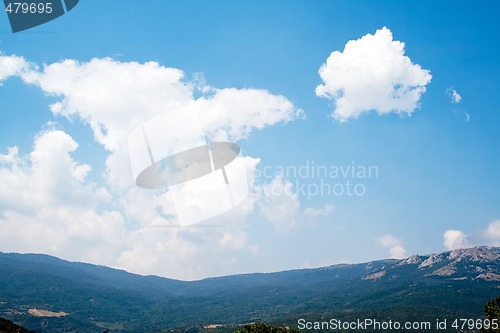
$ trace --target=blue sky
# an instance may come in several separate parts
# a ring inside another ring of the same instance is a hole
[[[44,25],[13,35],[5,13],[0,16],[0,57],[25,61],[16,65],[0,62],[0,155],[0,174],[3,178],[0,194],[0,252],[42,252],[68,259],[108,265],[140,273],[187,279],[246,272],[279,270],[423,254],[479,244],[500,245],[500,116],[497,93],[500,78],[498,3],[493,1],[479,5],[470,1],[412,2],[390,1],[146,1],[140,2],[83,0],[71,12]],[[248,200],[232,211],[205,223],[216,227],[171,228],[169,194],[139,189],[130,181],[126,155],[125,128],[139,119],[147,120],[176,106],[186,104],[203,98],[209,117],[228,131],[225,138],[239,143],[253,182]],[[257,177],[263,171],[314,165],[330,167],[377,166],[377,177],[361,179],[321,179],[317,177]],[[310,193],[322,180],[330,186],[350,180],[365,188],[362,196],[334,195]],[[379,89],[404,86],[407,81],[423,89],[414,102],[407,96],[379,102]],[[372,38],[375,34],[404,44],[404,54],[411,63],[405,68],[402,54],[385,64],[382,73],[377,53],[385,60],[391,53]],[[334,89],[322,97],[314,91],[327,80],[340,80],[343,92],[335,96]],[[347,61],[337,61],[323,77],[317,72],[335,50]],[[88,124],[94,121],[109,129],[100,140]],[[344,49],[349,40],[362,58],[352,59]],[[361,72],[340,78],[342,70],[352,74],[358,59]],[[277,196],[265,192],[273,186],[283,190]],[[18,155],[8,155],[8,147],[18,146]],[[393,111],[399,101],[411,106]],[[146,68],[152,60],[159,67]],[[358,42],[364,36],[372,44]],[[178,70],[185,76],[173,79]],[[182,96],[186,88],[193,96]],[[258,116],[251,118],[254,106]],[[309,192],[299,190],[301,183]]]

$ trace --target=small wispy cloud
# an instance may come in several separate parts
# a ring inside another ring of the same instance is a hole
[[[461,96],[456,90],[451,87],[446,90],[446,94],[451,97],[451,102],[456,104],[461,102],[462,97]]]
[[[334,210],[335,210],[335,206],[330,204],[327,204],[320,208],[311,208],[313,207],[306,208],[304,212],[304,216],[314,219],[320,217],[325,217],[331,215]]]
[[[260,193],[258,203],[261,212],[265,219],[273,224],[275,230],[279,233],[284,233],[289,231],[298,226],[314,223],[318,219],[331,216],[335,210],[335,206],[331,204],[327,204],[318,208],[309,207],[304,209],[301,206],[298,195],[293,188],[293,184],[288,180],[279,175],[274,178],[270,183],[263,184],[257,189]]]
[[[403,245],[403,242],[399,239],[393,236],[388,234],[378,238],[377,239],[378,244],[389,249],[389,254],[390,258],[401,259],[405,257],[407,252]]]
[[[262,190],[262,197],[259,203],[261,212],[266,219],[268,221],[272,223],[276,231],[282,233],[290,230],[300,221],[300,203],[297,195],[293,190],[293,186],[291,182],[278,176],[270,183],[263,185]]]

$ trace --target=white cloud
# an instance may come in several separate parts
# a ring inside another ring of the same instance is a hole
[[[121,205],[125,210],[124,215],[128,221],[135,222],[138,226],[127,232],[126,249],[118,256],[116,266],[131,271],[142,274],[151,274],[189,280],[212,276],[226,275],[240,272],[244,264],[239,257],[246,254],[252,256],[256,253],[257,247],[249,242],[245,223],[246,217],[254,210],[256,197],[250,194],[245,201],[236,208],[222,215],[203,223],[186,228],[180,228],[174,216],[175,210],[169,197],[169,192],[155,191],[147,191],[136,187],[127,191],[121,198]],[[243,160],[248,171],[248,184],[253,185],[253,176],[258,160],[245,156]]]
[[[327,98],[335,101],[335,108],[331,116],[340,122],[344,122],[373,110],[380,114],[397,113],[410,115],[417,107],[421,96],[426,90],[425,86],[431,81],[431,76],[428,70],[422,69],[420,65],[412,63],[409,57],[404,55],[404,43],[394,40],[391,31],[385,27],[377,31],[374,35],[368,34],[357,40],[351,40],[346,44],[343,52],[334,51],[318,71],[323,83],[317,86],[316,91],[317,96]]]
[[[14,207],[23,210],[33,206],[40,207],[63,206],[70,203],[77,202],[79,207],[91,207],[101,201],[109,201],[111,195],[103,188],[99,188],[91,184],[84,184],[85,177],[91,169],[89,165],[76,163],[69,154],[76,150],[79,145],[67,133],[57,130],[42,132],[36,139],[33,151],[26,157],[18,157],[18,147],[9,148],[7,155],[0,155],[0,160],[4,164],[0,169],[0,177],[2,181],[0,185],[0,196],[3,208],[7,211]]]
[[[158,227],[142,229],[130,234],[129,241],[129,250],[123,251],[118,259],[118,266],[127,270],[144,274],[156,274],[162,276],[191,280],[209,276],[217,276],[235,273],[235,267],[239,267],[238,257],[242,252],[253,253],[254,247],[248,245],[248,234],[239,228],[198,228],[182,229],[162,228]]]
[[[272,223],[274,228],[277,232],[282,233],[289,231],[296,227],[310,223],[321,217],[326,217],[331,215],[334,210],[334,206],[329,203],[319,208],[315,208],[309,207],[303,210],[297,194],[294,192],[292,183],[278,174],[270,183],[265,183],[257,187],[258,194],[256,200],[262,214],[266,220]]]
[[[299,222],[300,216],[300,203],[298,199],[297,194],[293,192],[293,185],[288,180],[284,179],[280,176],[276,176],[271,182],[262,186],[262,197],[259,203],[261,211],[265,218],[273,224],[276,231],[281,232],[285,232],[291,229]]]
[[[120,268],[143,274],[154,274],[183,279],[192,279],[238,272],[242,264],[237,257],[242,253],[254,254],[257,248],[250,243],[242,224],[233,221],[244,221],[247,215],[253,211],[256,198],[251,196],[236,209],[209,222],[218,225],[212,228],[172,228],[173,222],[169,215],[174,212],[167,198],[168,193],[143,190],[135,187],[113,198],[107,190],[88,182],[87,175],[90,170],[88,165],[76,162],[71,155],[79,146],[70,135],[60,130],[41,132],[37,138],[32,152],[20,157],[17,147],[9,148],[7,154],[0,154],[0,242],[2,251],[47,253],[69,260],[89,262]],[[242,159],[252,175],[258,160],[246,157]],[[117,210],[107,208],[117,206]]]
[[[23,73],[29,70],[30,65],[23,57],[15,56],[4,56],[0,54],[0,81],[4,80],[11,76],[21,75]]]
[[[38,252],[61,256],[69,259],[95,262],[102,264],[112,264],[114,255],[119,255],[124,220],[119,212],[100,207],[110,201],[110,194],[103,188],[84,181],[91,168],[87,165],[78,163],[72,159],[71,154],[79,145],[66,133],[54,130],[41,133],[36,139],[33,150],[28,156],[19,157],[17,148],[10,148],[8,155],[0,155],[0,177],[2,181],[0,185],[0,243],[4,251]]]
[[[401,242],[400,240],[395,237],[391,235],[385,235],[381,237],[380,237],[377,239],[379,244],[385,247],[390,247],[395,245],[399,245]]]
[[[495,220],[489,224],[485,231],[485,235],[490,245],[496,246],[500,246],[500,220]]]
[[[292,103],[282,96],[272,95],[267,90],[225,88],[227,89],[214,90],[213,96],[206,98],[205,97],[198,100],[199,106],[203,111],[201,114],[201,123],[215,141],[220,141],[224,140],[235,141],[248,137],[252,130],[259,129],[273,125],[279,122],[288,122],[295,119],[303,117],[303,111],[294,107]]]
[[[330,216],[333,212],[335,210],[335,206],[330,204],[327,204],[320,208],[314,208],[310,207],[305,209],[304,214],[304,216],[310,218],[315,219],[319,217],[323,217]]]
[[[449,250],[453,250],[462,248],[466,248],[470,246],[469,239],[470,236],[459,230],[455,230],[451,229],[446,231],[443,235],[444,241],[444,246]]]
[[[18,159],[19,148],[16,146],[12,147],[9,147],[8,149],[8,153],[4,155],[2,154],[0,154],[0,163],[5,164],[14,164]]]
[[[457,91],[450,87],[446,91],[447,95],[449,95],[452,103],[460,103],[462,98],[461,95],[458,94]]]
[[[47,94],[63,97],[61,101],[54,104],[51,109],[54,114],[74,118],[78,118],[91,126],[95,137],[107,150],[112,151],[116,150],[125,143],[130,130],[156,115],[184,106],[192,100],[191,89],[188,84],[182,82],[183,72],[177,69],[164,67],[154,62],[150,62],[142,64],[135,62],[119,62],[109,58],[103,59],[93,59],[85,64],[74,60],[67,60],[47,65],[42,72],[34,72],[24,76],[27,81],[38,85]]]
[[[403,246],[399,245],[397,245],[390,247],[389,252],[390,259],[391,258],[401,259],[406,257],[406,250]]]
[[[407,252],[403,245],[403,242],[399,239],[389,234],[378,238],[377,239],[378,244],[389,249],[389,257],[392,258],[401,259],[405,257]]]
[[[188,279],[240,272],[244,264],[237,260],[240,254],[255,254],[258,248],[249,242],[244,226],[247,215],[253,211],[259,197],[251,195],[235,209],[208,222],[222,227],[175,229],[175,211],[168,192],[144,190],[135,186],[128,154],[127,139],[131,130],[145,121],[167,112],[180,112],[192,108],[203,110],[200,119],[208,135],[216,139],[236,140],[248,137],[253,130],[302,117],[303,113],[284,97],[260,89],[219,89],[194,87],[205,84],[184,82],[182,70],[162,66],[156,63],[119,62],[109,58],[92,60],[84,63],[73,60],[67,60],[47,65],[40,71],[20,57],[0,57],[0,79],[17,74],[28,83],[39,86],[46,94],[59,97],[59,101],[51,105],[53,116],[62,116],[77,120],[89,125],[96,139],[108,152],[105,177],[102,185],[91,184],[87,178],[92,169],[90,165],[75,161],[71,156],[78,146],[71,136],[61,131],[50,130],[40,134],[31,153],[25,156],[19,156],[19,148],[9,148],[6,154],[0,156],[0,212],[0,243],[3,251],[34,252],[48,253],[67,259],[103,264],[145,274],[156,274],[175,278]],[[257,158],[243,157],[243,161],[248,171],[249,183],[252,187]],[[206,94],[196,99],[192,96],[195,88]]]
[[[66,60],[45,66],[43,72],[32,71],[22,75],[26,81],[37,85],[48,94],[62,97],[61,101],[54,103],[51,107],[53,114],[79,119],[90,125],[97,141],[103,145],[110,153],[106,162],[109,183],[121,191],[134,183],[128,157],[127,144],[128,136],[133,129],[148,120],[166,113],[179,113],[195,108],[199,113],[200,121],[208,137],[218,140],[236,140],[248,137],[253,129],[260,129],[281,122],[287,122],[303,116],[302,110],[295,108],[292,103],[282,96],[274,95],[265,90],[253,89],[217,89],[208,87],[202,82],[187,83],[183,81],[184,73],[178,69],[165,67],[155,62],[141,64],[136,62],[121,62],[108,58],[82,63],[74,60]],[[208,93],[195,100],[192,93],[195,88]],[[191,130],[186,126],[186,132]]]
[[[179,108],[193,102],[191,87],[186,83],[182,82],[183,72],[174,68],[168,68],[152,62],[142,64],[135,62],[119,62],[109,58],[96,59],[83,63],[73,60],[66,60],[44,66],[43,72],[33,71],[22,76],[26,81],[37,85],[47,94],[61,97],[60,101],[51,105],[52,114],[79,120],[91,126],[95,139],[110,153],[106,161],[107,176],[109,184],[122,190],[134,184],[127,149],[127,139],[131,130],[150,118]]]
[[[481,245],[500,246],[500,220],[494,220],[488,224],[485,228],[477,230],[469,234],[464,233],[463,231],[451,229],[446,231],[443,236],[444,240],[444,246],[449,250],[464,248]]]

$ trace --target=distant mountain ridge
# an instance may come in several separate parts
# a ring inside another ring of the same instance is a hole
[[[418,269],[434,269],[429,275],[448,276],[458,278],[464,278],[480,279],[492,281],[500,281],[500,248],[492,247],[482,246],[473,248],[459,249],[442,253],[426,256],[413,256],[404,260],[404,263],[409,264],[413,261],[418,261],[415,257],[419,257],[422,261],[419,264]],[[464,274],[464,276],[460,277],[459,274]],[[478,274],[474,276],[475,272]]]
[[[271,273],[259,273],[229,276],[189,282],[150,276],[142,276],[101,266],[69,262],[45,255],[0,253],[0,316],[11,320],[29,329],[41,332],[95,332],[106,328],[111,332],[145,332],[174,329],[204,331],[203,327],[217,324],[215,331],[223,331],[226,325],[257,321],[296,324],[298,319],[318,320],[322,318],[339,318],[343,319],[372,318],[399,320],[431,320],[450,318],[481,318],[483,303],[500,294],[500,248],[482,246],[428,255],[415,255],[401,260],[391,259],[351,265],[344,264],[312,269],[303,269]],[[64,313],[69,315],[57,317],[34,316],[33,313]]]

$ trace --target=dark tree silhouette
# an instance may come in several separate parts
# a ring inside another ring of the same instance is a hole
[[[487,333],[500,333],[500,296],[499,296],[495,298],[497,299],[492,299],[487,302],[484,306],[484,311],[487,319],[489,319],[489,320],[492,325],[490,325],[491,327],[482,329],[482,332]]]
[[[12,333],[10,332],[17,333],[37,333],[34,331],[29,331],[21,326],[17,325],[10,321],[6,319],[2,318],[0,318],[0,333]]]

